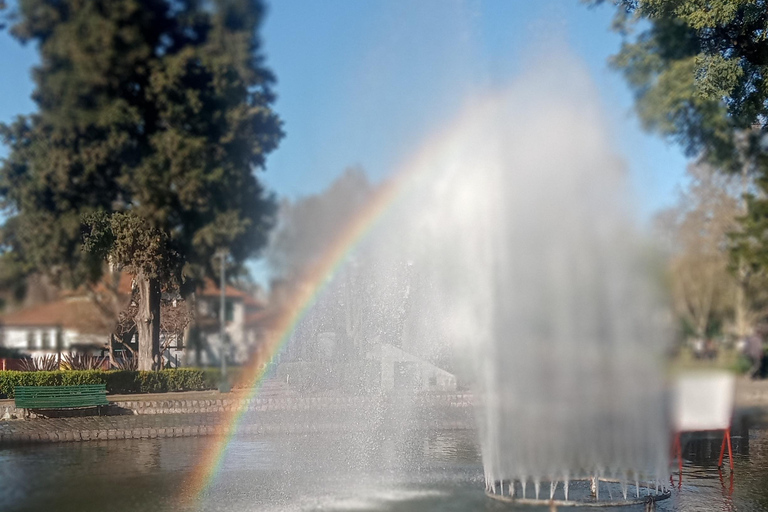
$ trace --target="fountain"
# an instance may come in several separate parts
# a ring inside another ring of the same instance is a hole
[[[663,379],[659,368],[667,335],[664,325],[663,303],[653,274],[653,250],[633,225],[625,170],[613,152],[594,90],[583,71],[561,62],[527,76],[505,92],[490,95],[470,105],[460,119],[412,162],[404,192],[366,243],[367,253],[375,255],[373,268],[390,268],[393,262],[408,259],[410,315],[406,315],[402,346],[426,359],[450,345],[467,367],[480,403],[478,417],[487,491],[492,496],[516,499],[518,503],[556,500],[561,503],[630,503],[666,497],[669,431],[664,411]],[[382,289],[392,289],[393,273],[382,272]],[[554,85],[565,80],[571,85],[567,94]]]
[[[320,297],[303,324],[319,325],[335,321],[343,323],[351,342],[341,360],[369,358],[373,338],[424,361],[442,360],[451,352],[460,381],[470,382],[478,401],[477,416],[487,495],[519,504],[620,505],[668,498],[668,429],[660,364],[667,333],[653,250],[634,225],[626,171],[613,151],[595,92],[585,72],[571,63],[555,61],[502,91],[485,95],[469,104],[457,120],[425,146],[393,179],[396,192]],[[396,423],[414,418],[407,399],[400,399]],[[383,416],[379,401],[367,417]],[[357,390],[364,377],[348,383]],[[567,93],[556,84],[569,83]]]

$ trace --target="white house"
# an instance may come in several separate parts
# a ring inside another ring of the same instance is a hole
[[[229,285],[225,287],[226,320],[225,329],[230,345],[229,362],[242,363],[246,362],[258,342],[247,325],[246,318],[264,309],[264,303],[252,297],[243,291]],[[220,288],[211,280],[206,280],[203,287],[196,293],[196,324],[200,338],[203,342],[201,347],[191,348],[187,355],[188,361],[193,356],[191,352],[195,350],[202,352],[194,355],[204,364],[212,364],[220,361],[221,347],[219,318],[221,295]]]
[[[35,357],[76,351],[97,354],[102,354],[115,327],[113,318],[108,315],[88,296],[83,294],[70,296],[46,303],[17,310],[0,316],[0,346],[17,350]],[[195,336],[199,343],[192,343],[188,340],[179,339],[171,340],[164,355],[175,366],[185,364],[216,364],[220,361],[221,347],[219,332],[220,290],[212,280],[206,280],[196,294]],[[247,336],[245,317],[262,309],[265,304],[234,287],[226,286],[226,330],[230,343],[230,362],[243,363],[254,349],[253,345],[256,341],[253,336]],[[132,276],[123,273],[117,287],[118,294],[127,300],[132,294]]]
[[[0,319],[0,345],[10,349],[15,349],[35,357],[74,351],[90,353],[99,353],[104,346],[113,326],[109,323],[93,301],[86,297],[67,297],[55,301],[22,309],[3,315]]]

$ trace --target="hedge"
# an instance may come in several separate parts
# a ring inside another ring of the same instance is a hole
[[[14,386],[24,385],[29,386],[57,386],[87,384],[106,384],[107,394],[153,393],[175,391],[191,391],[217,389],[221,374],[219,369],[178,368],[156,371],[88,370],[30,371],[0,371],[0,397],[14,398]],[[230,375],[232,381],[235,375]]]

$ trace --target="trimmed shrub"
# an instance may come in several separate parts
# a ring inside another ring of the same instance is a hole
[[[111,370],[69,370],[24,372],[26,371],[0,371],[0,398],[14,398],[14,386],[53,386],[95,384],[106,384],[107,394],[157,393],[171,391],[195,391],[217,389],[221,375],[219,369],[178,368],[180,369],[167,369],[155,372],[145,371]],[[236,377],[236,371],[230,376],[230,380]]]

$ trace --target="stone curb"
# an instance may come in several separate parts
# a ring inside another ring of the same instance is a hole
[[[34,443],[101,441],[201,436],[218,436],[228,434],[220,422],[226,419],[226,412],[254,412],[238,427],[238,435],[252,435],[276,433],[306,433],[363,430],[372,426],[364,417],[352,417],[336,414],[336,411],[390,410],[396,418],[401,407],[422,412],[422,421],[435,422],[432,411],[441,411],[440,428],[451,429],[474,428],[474,416],[469,409],[473,404],[472,395],[464,394],[407,397],[394,395],[359,397],[341,396],[233,398],[184,400],[121,400],[111,404],[111,414],[100,416],[68,416],[56,418],[0,421],[0,447]],[[349,420],[339,422],[339,417]]]
[[[301,411],[317,409],[327,410],[336,408],[343,409],[369,403],[378,398],[356,397],[289,397],[285,398],[220,399],[204,400],[191,400],[145,401],[137,400],[112,402],[113,405],[122,409],[129,410],[138,415],[147,414],[178,414],[219,413],[233,411],[279,411],[288,410]],[[463,408],[472,406],[474,403],[471,395],[466,394],[432,396],[414,400],[413,406],[418,408],[443,406]],[[385,402],[393,403],[397,400],[384,399]]]
[[[153,428],[141,427],[110,429],[105,428],[30,432],[8,432],[0,433],[0,447],[61,442],[112,441],[131,439],[148,439],[209,436],[224,436],[228,434],[227,429],[221,425],[187,425],[185,426],[172,426]],[[254,424],[239,425],[237,435],[290,434],[327,433],[355,430],[365,430],[365,425],[355,425],[336,423],[318,423],[304,425]],[[474,429],[474,425],[459,421],[440,423],[440,429],[449,430],[463,430]]]
[[[41,432],[12,432],[0,433],[0,446],[6,446],[43,443],[67,442],[102,441],[134,439],[145,439],[201,436],[224,435],[223,427],[211,426],[173,426],[175,427],[157,428],[93,429]]]
[[[337,397],[318,396],[314,397],[294,397],[242,398],[174,400],[143,400],[139,397],[134,400],[111,401],[109,406],[136,415],[180,414],[222,413],[232,411],[283,411],[287,410],[300,411],[319,409],[328,410],[349,408],[379,400],[389,403],[396,403],[400,398],[396,396],[380,397]],[[445,406],[458,408],[471,407],[474,402],[471,394],[441,394],[418,397],[411,403],[417,408]],[[20,413],[11,402],[0,406],[0,421],[18,417]]]

